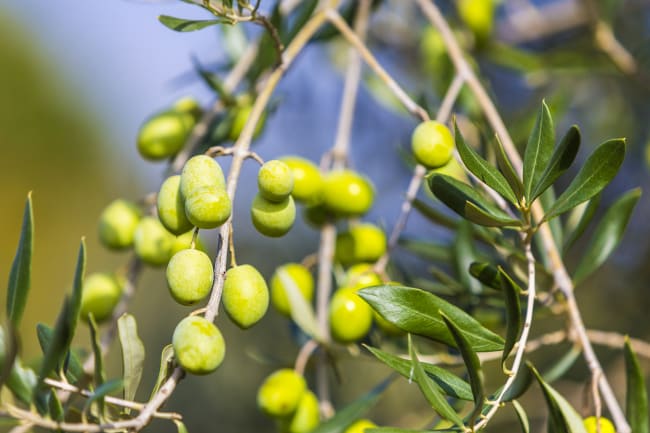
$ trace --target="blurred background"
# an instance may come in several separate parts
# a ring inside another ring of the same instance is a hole
[[[111,200],[121,197],[136,201],[160,186],[165,166],[140,159],[134,142],[142,120],[184,96],[192,96],[208,107],[215,95],[193,68],[193,61],[222,76],[227,69],[232,43],[217,26],[193,33],[174,33],[157,22],[160,14],[190,18],[207,18],[203,11],[178,1],[89,1],[59,0],[55,7],[36,0],[11,0],[0,3],[0,179],[4,198],[0,215],[0,281],[6,281],[15,251],[26,193],[33,190],[36,229],[33,286],[21,332],[25,360],[40,355],[34,329],[38,322],[53,324],[64,295],[71,285],[79,239],[85,235],[88,243],[88,272],[115,270],[126,263],[129,255],[108,252],[98,243],[96,222],[101,211]],[[646,0],[503,0],[493,11],[477,2],[464,14],[455,2],[438,1],[455,28],[518,143],[523,146],[542,98],[546,99],[554,114],[558,136],[576,122],[583,133],[582,159],[597,144],[611,137],[627,137],[628,151],[624,167],[604,195],[600,213],[624,191],[648,184],[648,146],[650,137],[650,5]],[[187,377],[166,407],[183,413],[189,431],[273,431],[273,424],[256,409],[255,392],[262,379],[273,369],[292,363],[298,348],[288,322],[272,310],[257,327],[243,333],[222,316],[217,320],[225,335],[229,351],[221,369],[203,378]],[[328,44],[312,44],[304,51],[275,92],[273,107],[255,149],[265,159],[292,153],[317,161],[334,142],[347,51],[343,42],[334,39]],[[366,219],[391,228],[410,175],[409,159],[404,157],[415,122],[390,99],[381,84],[366,70],[356,109],[352,137],[351,165],[371,177],[378,193],[376,204]],[[648,339],[647,312],[650,307],[648,217],[650,202],[647,192],[641,199],[621,246],[603,268],[579,288],[578,295],[588,326]],[[369,46],[392,75],[420,102],[434,112],[452,76],[446,53],[412,1],[378,1],[370,25]],[[235,206],[235,242],[239,263],[252,263],[268,278],[279,263],[299,260],[317,250],[318,233],[300,220],[286,238],[270,240],[254,232],[247,213],[255,190],[256,166],[249,164],[244,171]],[[190,311],[171,301],[160,269],[146,269],[131,308],[147,350],[147,365],[138,398],[145,400],[157,374],[160,350],[169,342],[176,323]],[[425,424],[429,416],[426,402],[412,385],[399,379],[371,414],[376,423],[415,428]],[[338,407],[354,399],[387,375],[389,370],[364,357],[346,357],[340,362],[341,382],[334,399]],[[469,136],[491,136],[470,94],[463,94],[456,111],[465,116]],[[580,403],[588,373],[579,361],[558,388]],[[621,352],[598,349],[620,397],[625,395]],[[414,213],[405,232],[407,236],[450,238]],[[110,356],[110,376],[120,375],[119,347],[115,344]],[[544,414],[531,400],[523,400],[538,429]],[[512,414],[500,414],[488,431],[508,428]],[[401,250],[397,257],[405,267],[422,264]],[[154,423],[149,431],[175,431],[172,424]],[[216,232],[202,234],[214,254]],[[260,28],[240,26],[251,39],[259,35]],[[77,344],[90,348],[85,330],[76,337]],[[613,48],[603,28],[621,45]],[[265,0],[261,8],[269,11],[275,2]]]

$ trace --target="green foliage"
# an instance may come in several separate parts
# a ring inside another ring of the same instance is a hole
[[[644,374],[640,366],[636,356],[632,348],[629,338],[625,338],[624,352],[627,388],[626,391],[626,416],[630,423],[631,428],[634,433],[646,433],[650,430],[648,404],[648,398]]]
[[[34,223],[31,192],[28,195],[24,211],[23,221],[18,248],[11,268],[7,292],[7,315],[13,327],[18,328],[24,311],[31,283],[31,277]]]

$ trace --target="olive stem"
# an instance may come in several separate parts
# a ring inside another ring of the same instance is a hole
[[[544,248],[548,256],[555,282],[566,299],[569,318],[583,349],[583,355],[593,377],[598,377],[599,388],[619,433],[630,433],[630,427],[605,375],[588,337],[582,317],[573,292],[574,288],[572,281],[561,258],[548,224],[543,224],[538,228]],[[428,0],[416,0],[423,13],[440,33],[452,61],[458,73],[464,77],[468,86],[475,96],[485,115],[497,135],[501,139],[506,153],[516,171],[521,174],[523,167],[523,162],[513,141],[508,132],[498,111],[466,59],[462,50],[444,17],[436,5]],[[531,207],[532,214],[535,220],[539,221],[543,219],[544,211],[540,203],[536,200]]]

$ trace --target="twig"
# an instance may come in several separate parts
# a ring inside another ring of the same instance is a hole
[[[561,258],[548,224],[539,225],[539,232],[546,252],[548,256],[555,282],[566,299],[567,309],[572,326],[577,334],[580,343],[583,349],[583,355],[592,375],[599,377],[599,388],[619,433],[630,433],[630,427],[610,385],[594,352],[586,332],[582,317],[573,293],[573,284]],[[416,0],[423,12],[440,33],[457,72],[463,75],[495,132],[501,139],[508,157],[517,171],[522,172],[523,164],[518,152],[495,106],[468,63],[461,48],[442,14],[435,4],[428,0]],[[535,220],[540,221],[543,217],[544,211],[538,201],[531,206],[532,214]]]
[[[303,375],[307,364],[311,356],[314,352],[319,347],[319,343],[313,339],[309,339],[301,348],[296,358],[294,369],[298,374]]]

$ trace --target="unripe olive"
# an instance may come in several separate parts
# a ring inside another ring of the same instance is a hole
[[[220,331],[214,324],[203,317],[197,316],[189,316],[179,322],[174,331],[172,339],[172,344],[176,361],[186,371],[193,374],[200,375],[208,374],[217,369],[224,359],[225,351],[225,343],[222,335]]]
[[[320,420],[319,415],[319,403],[315,394],[311,391],[307,390],[303,395],[299,402],[295,412],[290,418],[286,419],[284,418],[280,419],[279,430],[283,433],[308,433],[315,429],[319,424]]]
[[[226,273],[225,280],[223,289],[222,300],[225,310],[233,321],[241,328],[246,329],[258,322],[265,314],[268,308],[269,302],[269,293],[267,285],[261,274],[252,265],[240,265],[230,268]]]
[[[453,156],[454,142],[450,130],[443,124],[433,120],[421,122],[414,130],[411,138],[412,150],[417,161],[421,164],[428,168],[436,168],[441,167],[448,163]]]
[[[252,222],[256,229],[262,234],[271,237],[280,237],[287,233],[291,228],[295,220],[296,211],[294,202],[291,196],[287,197],[284,201],[277,203],[268,201],[259,194],[257,194],[254,199],[251,206],[251,216]]]
[[[180,251],[191,248],[191,244],[193,236],[194,231],[191,230],[176,237],[172,246],[171,253],[172,256]],[[195,241],[195,249],[207,253],[207,249],[199,234]]]
[[[481,43],[491,34],[493,26],[494,18],[495,4],[494,0],[459,0],[458,5],[458,14],[463,21],[472,31],[477,39],[477,42]]]
[[[274,273],[271,279],[271,301],[275,308],[282,314],[289,316],[291,312],[291,307],[286,290],[286,282],[292,282],[296,287],[300,293],[309,304],[312,301],[314,292],[314,280],[312,275],[306,267],[297,263],[288,263],[277,268]]]
[[[232,124],[229,133],[229,137],[232,141],[236,141],[239,137],[252,111],[252,107],[251,102],[246,101],[241,105],[233,109],[232,114]],[[257,138],[263,129],[266,119],[266,113],[263,112],[257,124],[253,133],[253,139]]]
[[[226,186],[223,171],[218,163],[212,158],[206,155],[196,155],[189,159],[185,164],[181,172],[180,189],[185,200],[190,199],[194,194],[206,189],[215,190],[223,190]]]
[[[354,289],[355,291],[364,288],[383,284],[382,283],[382,279],[378,274],[373,271],[372,265],[368,264],[358,264],[349,268],[346,273],[345,286]]]
[[[584,419],[584,426],[588,433],[597,433],[597,426],[600,425],[600,433],[615,433],[615,429],[613,425],[610,420],[604,417],[600,417],[599,419],[594,416],[590,416]]]
[[[180,175],[175,175],[166,179],[163,183],[157,196],[157,205],[158,217],[167,230],[175,235],[179,235],[192,229],[192,224],[188,219],[186,215],[184,201],[180,191]]]
[[[343,433],[364,433],[366,429],[372,428],[376,428],[377,426],[375,423],[367,419],[361,419],[356,421],[346,428]]]
[[[100,240],[105,247],[118,250],[128,248],[133,245],[135,229],[141,217],[140,209],[132,203],[121,199],[117,199],[109,204],[103,211],[100,217],[98,230]]]
[[[294,183],[292,194],[293,198],[299,202],[309,205],[316,205],[322,201],[322,191],[323,179],[319,169],[313,162],[303,158],[295,156],[288,156],[280,158],[291,170],[293,175]]]
[[[174,102],[173,109],[179,112],[190,114],[196,122],[202,115],[203,111],[198,101],[192,97],[184,97]]]
[[[367,223],[353,225],[349,231],[339,234],[336,241],[336,251],[335,256],[338,261],[345,265],[362,262],[373,262],[380,258],[385,252],[387,247],[387,242],[385,233],[380,228],[373,224]]]
[[[258,174],[258,181],[259,193],[267,200],[273,202],[282,202],[291,194],[294,184],[293,175],[291,169],[283,162],[279,160],[272,160],[266,162],[261,168]]]
[[[141,127],[137,139],[137,144],[138,150],[143,157],[149,160],[160,160],[168,158],[179,152],[183,146],[188,134],[191,129],[191,123],[187,121],[190,115],[173,110],[169,110],[154,115],[145,121]]]
[[[82,318],[87,320],[89,312],[93,314],[94,318],[98,323],[111,317],[113,311],[120,299],[122,294],[122,288],[114,276],[104,273],[94,273],[84,278],[82,289],[81,305],[80,314]]]
[[[145,263],[156,266],[161,266],[166,264],[171,257],[171,252],[175,237],[169,232],[165,228],[157,218],[148,216],[142,219],[136,228],[134,238],[134,248],[137,256]]]
[[[360,297],[356,293],[354,288],[347,287],[336,290],[330,302],[329,313],[330,330],[333,338],[338,341],[344,343],[348,343],[357,341],[363,338],[370,331],[372,324],[372,308]]]
[[[293,414],[296,410],[307,388],[305,378],[292,369],[280,369],[268,376],[259,388],[257,396],[257,403],[259,408],[265,413],[270,416],[277,417],[284,417]]]
[[[351,170],[337,170],[329,173],[324,177],[323,184],[323,204],[326,208],[335,213],[346,216],[360,216],[367,212],[373,204],[374,196],[373,188],[368,179],[356,172]]]
[[[220,226],[226,222],[230,216],[232,211],[232,203],[225,189],[206,189],[193,193],[185,202],[185,207],[186,215],[191,223],[197,227],[204,229],[212,229]]]
[[[183,305],[192,305],[202,300],[210,293],[214,278],[212,262],[206,253],[193,249],[185,249],[172,256],[166,270],[166,277],[169,289],[172,296],[177,302]]]

